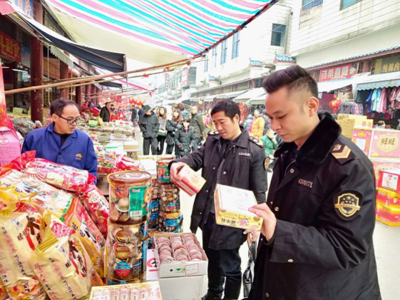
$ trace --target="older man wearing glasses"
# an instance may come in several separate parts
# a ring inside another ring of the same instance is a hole
[[[80,119],[80,114],[78,106],[73,101],[62,99],[53,102],[50,109],[51,118],[53,122],[47,127],[31,131],[26,137],[23,146],[22,152],[36,150],[36,157],[46,159],[53,162],[81,169],[87,170],[93,175],[97,177],[97,158],[94,150],[93,143],[89,136],[76,128],[77,123]]]

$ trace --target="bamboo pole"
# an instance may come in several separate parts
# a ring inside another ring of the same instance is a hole
[[[177,61],[171,63],[145,68],[137,70],[120,72],[116,73],[112,73],[108,74],[95,76],[91,78],[86,78],[76,79],[64,82],[50,84],[23,88],[16,89],[5,91],[5,95],[7,95],[30,91],[62,86],[91,81],[105,78],[113,76],[122,76],[136,73],[149,71],[153,70],[172,66],[176,64],[184,63],[188,63],[191,61],[188,59],[185,59]]]

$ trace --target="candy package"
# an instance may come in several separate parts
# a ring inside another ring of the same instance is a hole
[[[125,171],[129,170],[134,171],[139,171],[140,167],[140,162],[126,156],[123,156],[117,163],[117,167],[118,171]]]
[[[8,300],[11,298],[8,295],[8,294],[4,285],[2,283],[0,278],[0,300]]]
[[[51,300],[71,300],[84,299],[88,297],[92,286],[101,286],[102,282],[94,268],[90,259],[78,237],[74,230],[65,225],[58,219],[52,215],[44,234],[43,242],[35,250],[30,260],[30,263],[34,271],[41,282]]]
[[[87,253],[90,258],[92,263],[100,277],[103,278],[104,276],[104,254],[105,240],[103,236],[92,220],[89,216],[85,209],[77,198],[74,198],[70,203],[61,219],[66,225],[75,230]]]
[[[93,185],[89,185],[87,189],[82,193],[79,194],[79,198],[84,206],[88,212],[90,216],[97,226],[102,234],[105,236],[107,235],[107,224],[109,216],[109,204],[108,202],[97,188],[97,187]]]
[[[10,210],[4,210],[0,212],[0,243],[1,247],[0,256],[0,270],[1,278],[10,299],[18,299],[29,300],[33,299],[38,300],[46,299],[46,294],[32,268],[29,262],[34,252],[34,249],[41,243],[43,234],[44,224],[41,216],[34,207],[26,204],[20,204],[17,209],[11,212]]]
[[[37,158],[27,164],[26,169],[22,172],[28,175],[36,178],[52,185],[69,191],[74,191],[81,192],[85,190],[88,183],[94,182],[94,175],[89,174],[87,170],[82,170],[67,166],[54,163],[43,159]]]

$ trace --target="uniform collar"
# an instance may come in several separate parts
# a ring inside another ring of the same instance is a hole
[[[47,126],[47,131],[53,134],[57,134],[54,130],[54,122],[51,123],[51,124]],[[76,138],[77,136],[77,129],[75,129],[73,133],[70,136],[70,138]]]
[[[311,165],[316,166],[321,164],[328,156],[332,150],[335,142],[341,133],[341,128],[329,113],[319,114],[320,121],[316,128],[309,138],[306,141],[299,151],[296,161],[296,165],[300,167],[304,165]],[[279,157],[283,153],[297,149],[297,145],[294,142],[290,143],[282,143],[275,153],[275,157]]]
[[[242,131],[240,135],[232,142],[232,145],[243,148],[247,148],[249,143],[249,134],[247,130],[240,130]],[[221,139],[221,137],[219,134],[214,136],[220,143]]]

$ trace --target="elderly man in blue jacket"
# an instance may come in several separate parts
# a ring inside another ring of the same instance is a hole
[[[56,163],[73,167],[89,171],[93,175],[97,178],[97,158],[94,149],[93,142],[87,134],[75,128],[80,117],[79,107],[73,101],[60,99],[53,102],[50,109],[50,113],[53,121],[49,126],[31,131],[26,137],[23,146],[22,152],[36,150],[36,157],[45,159]]]

